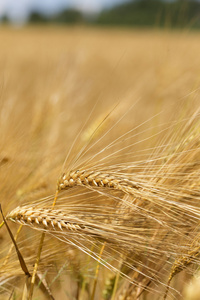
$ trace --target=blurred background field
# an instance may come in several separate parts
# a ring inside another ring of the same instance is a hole
[[[31,26],[22,28],[8,27],[0,27],[1,44],[0,53],[1,80],[3,97],[10,98],[24,98],[24,102],[33,101],[37,98],[47,100],[50,96],[52,102],[61,97],[65,98],[65,102],[71,107],[77,103],[84,108],[86,103],[96,101],[100,97],[105,103],[119,101],[131,97],[135,99],[142,98],[150,108],[153,101],[162,106],[165,103],[173,103],[195,91],[199,86],[200,63],[199,48],[199,32],[150,30],[144,30],[77,27],[37,27]]]

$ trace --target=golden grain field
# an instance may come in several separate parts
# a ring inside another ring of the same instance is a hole
[[[176,299],[199,300],[200,230],[199,224],[200,216],[200,97],[199,93],[200,77],[200,32],[143,30],[70,27],[2,27],[0,31],[0,179],[1,205],[6,221],[0,220],[0,299],[14,299],[121,300]],[[25,276],[6,225],[11,229],[28,270]]]

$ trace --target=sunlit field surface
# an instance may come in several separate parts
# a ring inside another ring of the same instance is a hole
[[[26,264],[28,275],[24,274],[5,223],[0,227],[0,299],[65,299],[69,300],[176,299],[198,299],[200,282],[199,274],[200,256],[200,120],[199,116],[200,102],[199,88],[200,80],[200,32],[131,30],[70,27],[44,27],[16,28],[0,27],[0,194],[2,210]]]

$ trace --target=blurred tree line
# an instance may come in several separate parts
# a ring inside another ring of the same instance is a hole
[[[157,27],[165,27],[178,28],[187,26],[191,28],[200,28],[200,2],[196,0],[176,0],[172,1],[154,0],[132,0],[102,11],[98,15],[92,16],[83,14],[79,11],[74,9],[66,9],[54,15],[47,16],[35,11],[31,13],[27,22],[32,23],[46,24],[50,23],[65,24],[83,24],[121,26],[127,26],[148,27],[152,26]],[[4,16],[1,21],[6,23],[8,20],[6,16]]]
[[[82,13],[77,10],[73,9],[66,9],[54,15],[48,16],[46,16],[38,12],[32,12],[29,17],[28,22],[29,23],[66,23],[71,24],[78,23],[86,21],[83,16]]]
[[[115,7],[109,10],[105,10],[99,14],[97,21],[98,24],[115,25],[148,26],[165,27],[167,26],[174,27],[183,27],[187,26],[194,27],[200,27],[200,2],[193,0],[178,0],[169,2],[160,0],[138,0],[134,1],[131,1]]]

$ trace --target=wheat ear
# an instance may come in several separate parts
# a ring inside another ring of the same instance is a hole
[[[85,229],[85,225],[82,225],[72,221],[67,220],[67,216],[60,211],[53,209],[34,208],[32,207],[17,207],[17,208],[10,212],[6,217],[7,220],[10,220],[18,223],[24,225],[29,225],[33,227],[51,230],[61,230],[59,231],[67,230],[72,231],[81,230]]]
[[[181,272],[181,271],[193,262],[194,262],[195,258],[199,256],[200,254],[200,247],[198,246],[196,247],[190,251],[189,251],[187,255],[183,255],[175,261],[172,267],[169,278],[168,279],[167,288],[165,292],[163,300],[165,300],[166,299],[170,284],[174,276]]]
[[[65,174],[63,174],[58,182],[57,186],[58,190],[65,190],[72,187],[77,186],[93,187],[97,187],[104,188],[102,187],[118,190],[128,194],[133,194],[135,189],[140,189],[141,187],[138,183],[133,181],[133,180],[126,178],[114,173],[105,173],[100,171],[86,170],[78,170],[74,171],[71,171]]]

